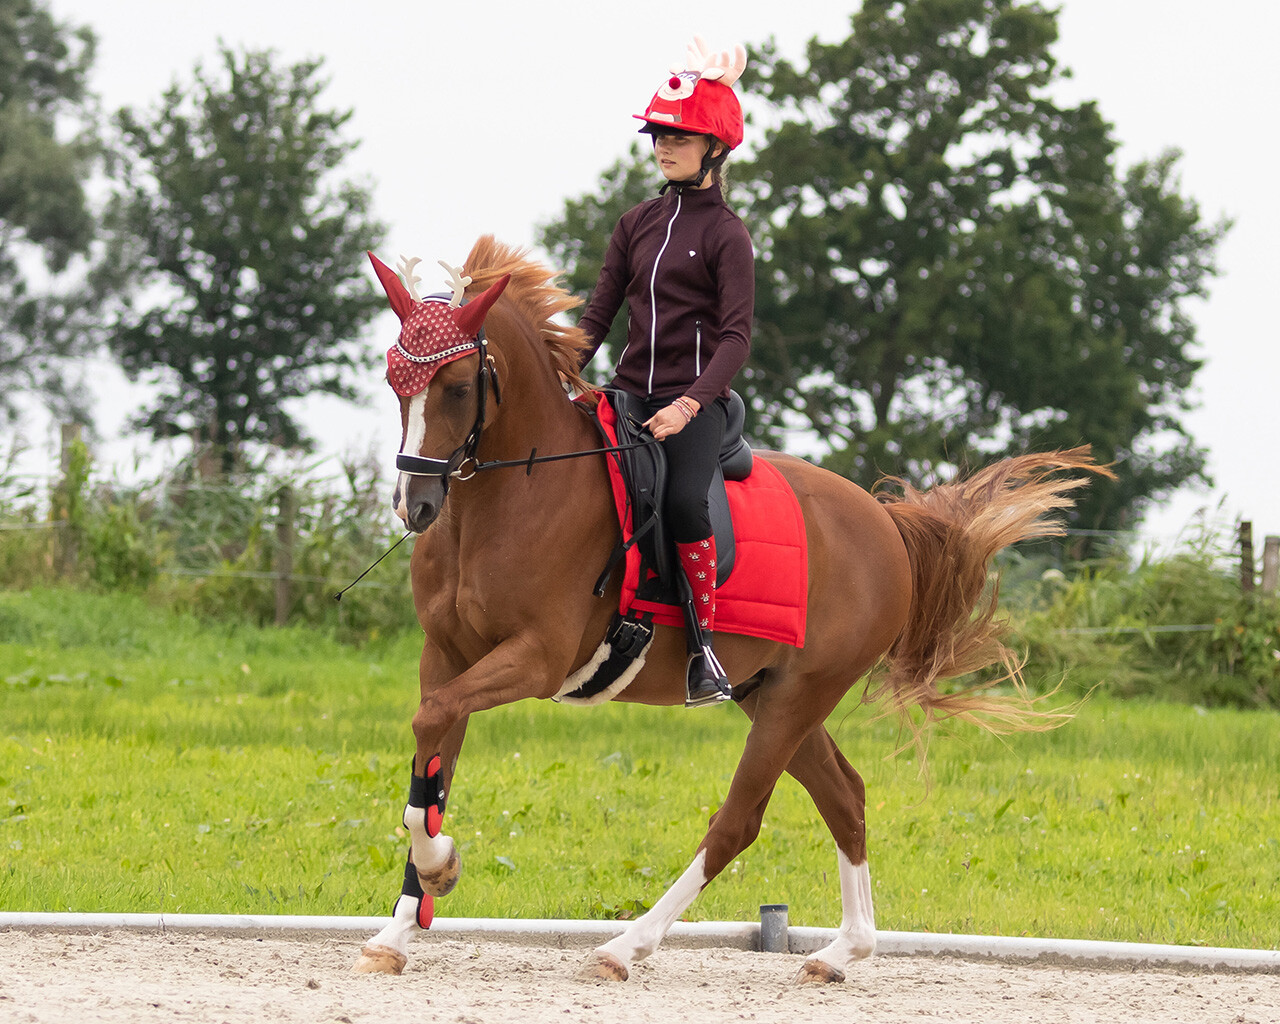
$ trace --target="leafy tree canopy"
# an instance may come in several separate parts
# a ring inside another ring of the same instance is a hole
[[[347,380],[352,370],[367,368],[375,357],[360,341],[365,326],[382,308],[365,274],[364,251],[375,247],[385,229],[371,218],[369,188],[335,176],[355,144],[341,135],[350,114],[321,106],[320,60],[279,68],[271,52],[234,53],[224,47],[218,76],[199,68],[190,86],[173,85],[154,112],[143,114],[127,109],[117,115],[124,160],[122,184],[108,211],[113,265],[133,294],[113,323],[109,343],[128,376],[155,383],[157,392],[135,422],[156,437],[184,435],[213,446],[229,469],[250,442],[308,449],[312,443],[288,408],[289,401],[317,392],[352,399],[357,394]]]
[[[803,65],[787,61],[770,42],[757,51],[742,84],[753,96],[765,137],[753,160],[734,167],[735,201],[749,221],[757,250],[757,304],[752,358],[741,384],[751,403],[756,435],[783,446],[798,428],[828,446],[827,466],[868,485],[887,472],[922,479],[1019,450],[1090,443],[1101,460],[1115,461],[1120,480],[1091,487],[1079,513],[1085,526],[1110,529],[1132,521],[1150,501],[1203,472],[1204,455],[1179,422],[1199,363],[1187,300],[1204,294],[1225,224],[1205,226],[1195,202],[1180,195],[1173,152],[1118,173],[1113,132],[1092,101],[1068,108],[1052,100],[1052,87],[1063,75],[1050,50],[1057,38],[1056,13],[1024,0],[865,0],[842,43],[810,42]],[[588,202],[576,199],[563,220],[545,227],[542,242],[567,263],[597,254],[567,243],[568,232],[595,226],[574,217]],[[616,191],[595,205],[616,215],[625,206],[617,187],[632,172],[619,164],[604,183]]]
[[[45,4],[32,0],[0,0],[0,412],[9,417],[16,415],[15,395],[35,392],[55,407],[67,412],[75,404],[60,369],[63,359],[79,350],[79,333],[70,326],[74,302],[54,292],[49,276],[65,269],[73,256],[85,252],[94,234],[94,221],[87,206],[83,184],[96,151],[91,124],[91,102],[86,90],[86,77],[94,56],[94,37],[89,29],[56,23]],[[31,277],[42,262],[47,273]]]

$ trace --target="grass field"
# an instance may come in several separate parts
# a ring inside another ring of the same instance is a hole
[[[165,615],[127,597],[39,591],[0,594],[0,909],[30,911],[345,914],[384,913],[399,890],[407,841],[399,822],[407,786],[418,653],[411,637],[358,651],[306,631],[220,627]],[[1069,725],[1053,733],[996,739],[967,728],[933,738],[929,789],[909,754],[887,758],[899,741],[894,729],[851,700],[828,723],[868,783],[871,860],[879,928],[1280,948],[1280,714],[1091,700]],[[693,711],[612,706],[587,710],[528,702],[474,718],[445,825],[463,851],[463,881],[436,909],[443,916],[594,918],[626,916],[652,902],[687,865],[710,813],[726,791],[747,727],[731,706]],[[693,904],[692,920],[751,920],[761,903],[788,902],[792,924],[834,926],[840,915],[833,844],[803,791],[787,778],[779,784],[759,840]]]

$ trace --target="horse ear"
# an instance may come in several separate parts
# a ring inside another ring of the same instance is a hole
[[[379,280],[383,286],[392,307],[402,322],[414,306],[414,301],[394,271],[377,258],[372,252],[367,252]]]
[[[478,335],[488,311],[504,290],[511,278],[511,274],[506,274],[497,280],[481,295],[453,311],[455,322],[465,338],[472,338]]]

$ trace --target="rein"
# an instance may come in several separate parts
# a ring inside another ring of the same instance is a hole
[[[496,469],[524,467],[527,475],[531,475],[534,465],[597,455],[623,452],[647,447],[658,442],[654,437],[640,442],[553,455],[538,456],[536,447],[532,448],[529,456],[524,459],[477,462],[472,455],[466,455],[452,472],[411,468],[427,462],[433,466],[446,466],[453,460],[428,459],[418,456],[399,454],[396,461],[397,468],[408,475],[441,476],[447,475],[462,480],[468,480],[478,472]],[[469,459],[472,464],[464,473],[463,468]]]

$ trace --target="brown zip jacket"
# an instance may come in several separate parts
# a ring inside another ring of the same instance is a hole
[[[730,383],[748,359],[754,302],[754,255],[749,233],[740,218],[727,206],[717,184],[704,189],[674,187],[625,213],[614,230],[596,288],[578,323],[593,343],[583,362],[584,367],[604,339],[624,299],[629,307],[627,344],[615,370],[614,385],[644,398],[674,398],[684,394],[704,405],[729,393]]]

